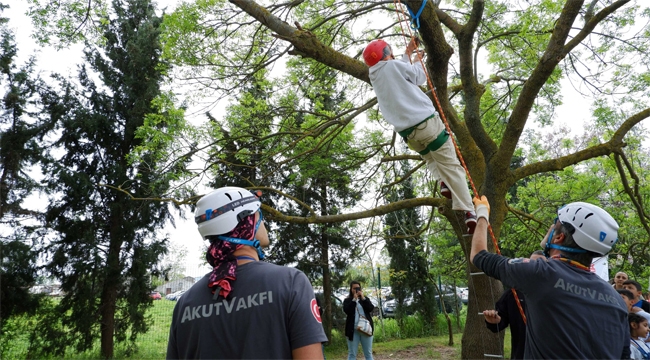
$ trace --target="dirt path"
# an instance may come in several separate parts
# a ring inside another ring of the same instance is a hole
[[[388,352],[374,353],[373,356],[375,360],[384,360],[429,359],[437,359],[452,360],[457,359],[456,351],[453,347],[443,346],[433,347],[422,345],[421,345],[393,352]],[[363,359],[363,355],[361,353],[359,358],[359,359]]]

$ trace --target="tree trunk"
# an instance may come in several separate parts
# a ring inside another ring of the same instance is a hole
[[[120,230],[121,217],[114,214],[122,214],[121,206],[116,203],[112,209],[114,212],[111,217],[110,234],[110,242],[107,255],[106,266],[106,274],[102,291],[100,308],[101,318],[100,330],[101,346],[101,356],[105,359],[113,359],[114,350],[115,317],[118,292],[121,282],[121,277],[120,254],[123,242]]]
[[[119,265],[119,258],[121,242],[113,239],[108,251],[107,262],[107,274],[105,279],[101,297],[100,313],[101,313],[100,335],[101,341],[101,355],[103,359],[113,359],[116,303],[118,288],[118,282],[120,278]]]
[[[324,310],[323,323],[324,329],[329,342],[331,340],[331,333],[332,329],[333,317],[331,303],[332,296],[331,277],[330,271],[328,265],[323,265],[323,288],[324,302],[323,306]],[[324,260],[328,262],[329,258],[328,253],[328,248],[326,245],[326,240],[324,238],[322,251],[321,256],[321,260]],[[325,238],[326,236],[324,233],[323,235]]]
[[[469,258],[472,236],[461,236],[460,242],[463,249],[468,266],[468,306],[466,322],[461,343],[461,358],[466,359],[494,358],[485,355],[504,355],[503,344],[504,332],[493,333],[486,327],[484,317],[481,313],[485,310],[493,309],[503,290],[501,282],[484,274],[480,270],[470,263]],[[488,233],[488,248],[490,252],[494,252],[495,250]],[[499,221],[491,217],[491,221]],[[494,232],[498,234],[498,227]]]
[[[329,266],[329,244],[327,232],[328,224],[324,224],[321,228],[320,250],[321,248],[320,264],[322,269],[323,281],[323,289],[324,301],[323,305],[324,313],[322,317],[324,330],[329,342],[331,342],[332,321],[333,323],[332,314],[331,302],[332,297],[331,276]],[[320,203],[322,215],[327,215],[327,185],[321,185]]]
[[[435,280],[431,279],[431,281],[435,288],[438,295],[438,302],[440,309],[444,315],[447,323],[449,339],[448,346],[453,346],[454,344],[452,323],[448,313],[446,309],[446,304],[445,304],[443,295],[440,288],[435,284]]]

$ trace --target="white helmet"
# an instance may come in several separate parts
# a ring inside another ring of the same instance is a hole
[[[573,202],[558,210],[558,219],[564,224],[570,224],[575,230],[572,235],[575,242],[583,249],[603,255],[609,252],[614,244],[617,242],[617,232],[619,228],[617,223],[611,215],[601,208],[592,204],[581,202]]]
[[[195,220],[198,225],[198,229],[201,235],[204,239],[213,235],[223,235],[233,230],[239,223],[245,217],[255,213],[261,206],[259,195],[243,188],[235,187],[222,187],[202,197],[197,203],[195,214]]]

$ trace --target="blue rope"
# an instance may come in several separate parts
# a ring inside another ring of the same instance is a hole
[[[424,0],[420,8],[417,13],[417,14],[414,15],[410,8],[410,7],[407,6],[407,8],[411,17],[411,22],[410,27],[415,30],[418,30],[420,27],[419,18],[422,12],[426,5],[427,1],[428,0]]]

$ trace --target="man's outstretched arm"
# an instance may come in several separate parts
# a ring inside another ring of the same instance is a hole
[[[481,250],[487,250],[487,231],[489,223],[488,221],[489,217],[489,204],[487,198],[482,195],[480,199],[475,197],[473,200],[477,216],[477,224],[472,239],[470,256],[470,260],[474,265],[474,258]]]

